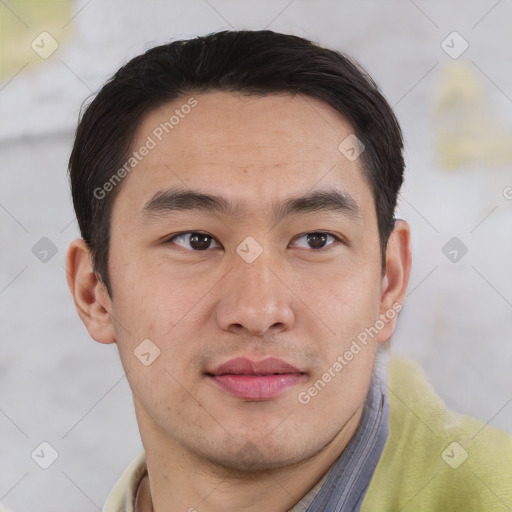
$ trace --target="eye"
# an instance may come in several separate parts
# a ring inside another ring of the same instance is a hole
[[[342,242],[340,238],[336,236],[326,232],[309,232],[311,233],[306,233],[300,236],[297,240],[305,239],[305,243],[310,245],[310,247],[316,250],[320,250],[333,245],[337,245]],[[326,245],[326,243],[329,238],[333,239],[335,241]],[[308,248],[307,245],[305,248]],[[304,248],[304,246],[300,247]]]
[[[174,236],[167,240],[168,244],[169,242],[176,243],[177,245],[181,245],[175,241],[179,241],[185,244],[187,249],[193,249],[195,252],[204,251],[211,247],[211,243],[214,239],[213,237],[205,233],[195,232],[186,232]]]
[[[195,252],[204,252],[212,247],[211,242],[216,240],[212,236],[205,233],[192,231],[178,234],[173,236],[167,240],[167,243],[172,243],[194,251]],[[299,236],[296,240],[305,239],[305,243],[310,245],[303,246],[298,248],[311,248],[318,251],[326,248],[332,245],[337,245],[343,241],[340,238],[332,234],[325,232],[310,232]],[[331,243],[327,243],[329,238],[333,240]],[[221,248],[220,244],[217,248]]]

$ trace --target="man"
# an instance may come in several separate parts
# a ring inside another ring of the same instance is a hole
[[[70,176],[75,209],[83,238],[71,243],[67,257],[68,281],[78,312],[92,338],[101,343],[116,343],[132,391],[144,452],[127,469],[107,500],[104,511],[383,511],[512,510],[512,442],[509,434],[447,411],[413,362],[392,358],[387,371],[380,346],[390,338],[405,297],[411,266],[410,228],[405,221],[393,219],[396,201],[403,179],[402,135],[394,114],[371,78],[347,57],[294,36],[265,31],[227,31],[154,48],[123,66],[95,97],[80,120],[70,161]]]

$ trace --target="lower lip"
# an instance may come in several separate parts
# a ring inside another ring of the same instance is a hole
[[[238,398],[253,400],[265,400],[277,397],[288,389],[304,381],[305,375],[296,373],[298,374],[278,374],[254,376],[246,375],[236,375],[232,374],[213,376],[210,378],[226,392]]]

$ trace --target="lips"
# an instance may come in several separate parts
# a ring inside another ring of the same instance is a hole
[[[244,357],[232,359],[221,365],[207,375],[215,384],[228,393],[238,398],[257,401],[269,400],[277,397],[290,388],[299,384],[305,379],[305,374],[292,365],[280,359],[271,357],[260,361],[253,361]]]

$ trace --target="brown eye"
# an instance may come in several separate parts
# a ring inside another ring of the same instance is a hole
[[[302,246],[301,248],[311,248],[315,250],[319,250],[324,249],[332,245],[336,245],[342,241],[339,238],[329,233],[323,232],[312,232],[301,235],[297,240],[304,239],[307,245],[306,247]],[[335,242],[327,243],[330,237]]]
[[[197,252],[201,251],[205,251],[211,247],[211,243],[214,239],[213,237],[205,233],[193,232],[186,232],[174,236],[167,241],[183,246],[181,243],[175,242],[178,241],[183,242],[186,249],[191,249]]]

